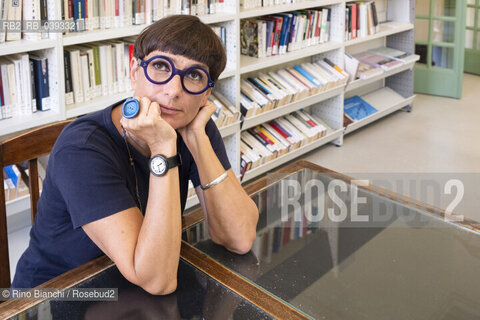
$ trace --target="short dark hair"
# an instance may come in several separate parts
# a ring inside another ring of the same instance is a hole
[[[142,59],[153,51],[157,50],[167,52],[184,56],[190,59],[198,61],[208,66],[210,75],[213,81],[217,80],[220,74],[224,70],[226,63],[226,52],[220,39],[214,32],[211,27],[203,23],[198,17],[189,15],[172,15],[165,17],[145,28],[140,34],[136,40],[134,48],[134,56],[139,59]]]

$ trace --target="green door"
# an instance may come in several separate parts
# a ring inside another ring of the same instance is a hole
[[[457,98],[461,98],[464,66],[464,60],[465,22],[466,0],[416,0],[415,37],[415,52],[420,55],[420,59],[415,67],[414,86],[415,92]]]
[[[480,75],[480,0],[467,0],[466,26],[465,43],[465,64],[464,66],[465,72],[472,73]]]

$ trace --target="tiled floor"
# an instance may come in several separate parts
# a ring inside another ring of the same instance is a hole
[[[445,179],[447,173],[462,173],[467,182],[465,186],[465,194],[471,191],[471,186],[476,182],[480,182],[480,122],[480,77],[465,74],[463,86],[463,96],[461,100],[423,95],[417,95],[412,113],[399,111],[373,124],[346,136],[342,147],[328,145],[308,154],[304,158],[328,168],[357,177],[379,177],[390,181],[411,178],[417,180],[421,179],[440,180]],[[28,244],[29,227],[10,234],[10,261],[13,271],[19,257]],[[470,194],[459,206],[460,212],[480,222],[480,214],[476,200],[480,198]],[[405,192],[411,197],[416,195]]]

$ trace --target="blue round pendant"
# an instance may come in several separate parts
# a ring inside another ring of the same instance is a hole
[[[128,119],[133,118],[139,113],[140,107],[138,100],[134,98],[128,98],[123,104],[122,109],[122,116]]]

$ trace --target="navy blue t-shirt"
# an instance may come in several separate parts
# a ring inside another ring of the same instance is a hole
[[[42,193],[38,203],[38,212],[30,234],[29,246],[19,260],[12,287],[17,288],[31,288],[104,254],[86,234],[80,226],[138,205],[135,190],[136,185],[134,170],[130,163],[125,141],[112,122],[111,115],[112,109],[117,103],[105,109],[85,116],[68,125],[60,135],[50,155]],[[179,176],[181,207],[183,213],[187,196],[189,178],[195,187],[200,183],[197,169],[192,156],[178,133],[177,150],[181,155],[183,164],[179,167]],[[148,159],[130,145],[129,148],[135,163],[135,168],[143,211],[147,206],[149,176]],[[207,124],[206,131],[216,155],[226,170],[230,168],[222,138],[214,123],[211,119]]]

